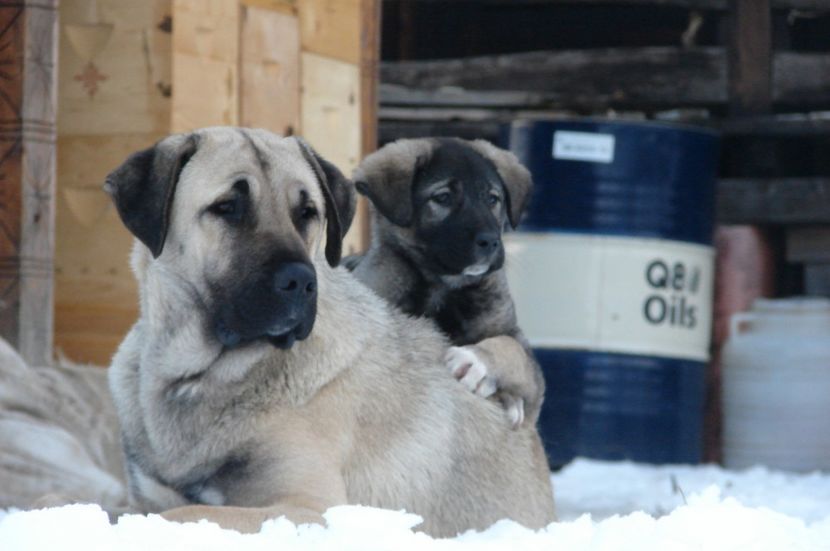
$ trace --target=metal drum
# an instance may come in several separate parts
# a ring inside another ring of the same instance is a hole
[[[544,371],[548,391],[539,424],[551,466],[561,466],[577,456],[662,463],[675,462],[696,463],[701,459],[705,367],[708,360],[712,319],[714,190],[718,155],[718,136],[707,130],[662,124],[592,120],[567,121],[516,121],[510,128],[509,147],[533,173],[535,189],[522,226],[507,239],[508,275],[520,322]]]

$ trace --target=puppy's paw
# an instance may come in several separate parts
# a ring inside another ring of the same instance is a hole
[[[445,357],[446,363],[454,377],[472,392],[483,397],[488,397],[495,393],[497,386],[495,381],[490,375],[486,363],[473,351],[472,347],[460,347],[454,346],[449,348]]]

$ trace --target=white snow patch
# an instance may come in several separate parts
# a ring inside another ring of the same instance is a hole
[[[258,534],[244,535],[204,522],[179,525],[155,516],[123,516],[116,525],[110,525],[106,514],[96,505],[75,505],[29,512],[0,512],[0,551],[65,550],[69,551],[138,550],[275,550],[285,551],[321,549],[365,551],[396,550],[516,549],[677,551],[688,550],[746,550],[757,551],[830,550],[830,474],[794,475],[755,469],[735,474],[715,467],[648,466],[580,460],[553,476],[561,521],[535,532],[508,520],[500,521],[484,532],[471,531],[452,539],[435,540],[416,530],[421,518],[411,514],[356,506],[333,507],[325,514],[327,526],[296,526],[282,518],[266,522]],[[674,487],[681,487],[688,504]]]

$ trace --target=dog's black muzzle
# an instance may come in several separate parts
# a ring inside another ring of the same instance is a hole
[[[240,289],[220,310],[216,318],[215,329],[218,340],[226,347],[232,347],[252,341],[264,339],[277,348],[290,349],[296,341],[307,338],[313,327],[316,316],[317,282],[314,268],[306,262],[297,262],[280,263],[272,275],[255,284]]]

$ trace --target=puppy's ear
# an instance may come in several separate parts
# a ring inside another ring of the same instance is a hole
[[[327,229],[325,254],[328,262],[332,267],[337,266],[342,254],[342,241],[350,226],[355,212],[356,197],[353,183],[334,165],[320,156],[302,139],[296,137],[301,153],[316,175],[324,197],[325,202]]]
[[[395,225],[406,227],[412,224],[413,211],[412,200],[412,187],[417,171],[421,167],[431,158],[435,145],[433,141],[428,139],[416,139],[412,140],[399,140],[384,147],[366,157],[357,169],[355,175],[355,184],[359,192],[366,195],[380,213]]]
[[[147,246],[155,258],[162,253],[170,220],[170,211],[175,190],[181,171],[197,149],[198,141],[195,135],[174,135],[161,141],[152,147],[132,154],[123,164],[108,175],[103,188],[112,197],[122,221],[132,234]]]
[[[502,181],[506,191],[509,220],[513,229],[517,226],[521,216],[530,198],[530,192],[532,188],[532,178],[530,172],[522,165],[514,154],[505,150],[496,147],[488,141],[482,140],[476,140],[470,143],[475,150],[493,163]]]

